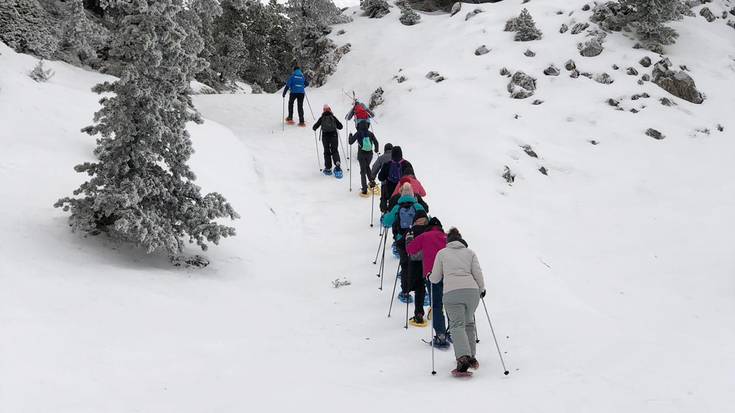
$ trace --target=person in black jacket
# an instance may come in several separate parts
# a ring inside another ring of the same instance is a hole
[[[379,153],[379,142],[373,133],[369,131],[369,124],[366,122],[359,122],[357,133],[349,135],[349,144],[358,143],[358,153],[357,158],[360,166],[361,186],[361,196],[367,196],[368,180],[371,188],[375,187],[374,179],[371,173],[370,165],[373,157],[373,153]]]
[[[395,191],[396,186],[405,173],[407,167],[412,171],[413,169],[411,163],[403,158],[402,150],[400,146],[394,146],[391,153],[391,161],[385,163],[380,170],[378,176],[378,180],[385,183],[383,190],[381,193],[381,197],[385,197],[386,205],[387,202]]]
[[[313,126],[314,131],[321,127],[321,137],[324,149],[324,174],[331,175],[332,162],[334,162],[335,169],[335,173],[341,172],[339,149],[339,136],[337,131],[344,127],[332,112],[331,108],[325,104],[323,108],[323,112],[319,119]]]

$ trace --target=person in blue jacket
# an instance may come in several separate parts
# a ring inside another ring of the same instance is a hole
[[[286,84],[283,91],[283,97],[285,98],[287,92],[290,91],[289,97],[287,122],[291,124],[293,123],[293,106],[295,100],[298,104],[299,126],[305,126],[303,104],[305,96],[305,87],[309,87],[309,82],[305,77],[299,66],[296,66],[293,74],[289,79]]]

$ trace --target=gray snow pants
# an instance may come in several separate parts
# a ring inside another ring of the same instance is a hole
[[[453,345],[456,359],[463,356],[475,357],[476,341],[475,321],[474,314],[480,300],[479,289],[460,289],[447,292],[443,294],[444,304],[449,321],[449,328],[453,341]]]

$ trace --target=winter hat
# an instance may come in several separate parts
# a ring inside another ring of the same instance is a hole
[[[453,227],[452,227],[447,234],[447,243],[450,243],[454,241],[458,241],[465,245],[466,248],[468,245],[457,228]]]
[[[331,107],[327,104],[326,103],[323,107],[323,112],[330,112],[330,113],[332,112]]]
[[[386,143],[384,146],[384,152],[388,153],[386,152],[392,151],[393,147],[394,146],[390,143]]]
[[[392,160],[397,162],[403,159],[402,152],[402,150],[400,146],[394,146],[391,153],[391,158]]]
[[[406,165],[403,169],[403,176],[410,175],[415,177],[415,174],[412,166],[410,165]]]
[[[417,211],[416,212],[414,218],[414,223],[418,223],[418,221],[423,219],[424,221],[422,222],[426,223],[427,221],[430,222],[428,219],[428,215],[425,211],[421,210]]]
[[[442,226],[442,224],[440,220],[436,217],[432,217],[429,221],[428,226],[431,227],[437,227],[441,228]]]
[[[414,196],[414,192],[412,187],[409,182],[405,182],[401,188],[401,196],[409,196],[413,197]]]

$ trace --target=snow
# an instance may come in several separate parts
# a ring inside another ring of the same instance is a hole
[[[280,94],[197,95],[193,100],[208,121],[191,127],[196,153],[191,161],[203,191],[223,192],[241,215],[237,235],[206,252],[212,264],[204,270],[173,269],[165,258],[68,232],[65,214],[51,205],[84,180],[71,166],[92,158],[94,139],[78,131],[90,123],[99,98],[90,92],[91,85],[111,78],[56,62],[46,62],[57,74],[47,83],[34,83],[27,75],[37,61],[0,45],[0,181],[3,185],[0,230],[0,412],[184,412],[287,411],[419,411],[456,408],[525,412],[724,412],[735,402],[735,350],[735,261],[732,254],[735,198],[731,109],[735,103],[733,29],[696,17],[675,24],[681,35],[668,54],[675,66],[685,64],[707,98],[701,106],[677,99],[649,82],[640,87],[624,70],[630,65],[647,74],[637,61],[653,53],[630,48],[633,42],[619,34],[609,35],[599,58],[580,57],[575,46],[585,35],[558,34],[560,24],[584,20],[580,0],[525,3],[545,37],[541,41],[518,43],[502,29],[506,19],[519,13],[519,0],[479,5],[485,12],[465,22],[462,16],[422,14],[422,23],[409,27],[398,24],[399,12],[378,20],[357,17],[335,41],[353,45],[326,86],[309,92],[313,110],[328,102],[337,113],[346,113],[351,90],[364,100],[380,85],[386,91],[374,127],[379,141],[400,144],[426,188],[431,211],[448,226],[458,226],[481,260],[489,287],[486,300],[511,376],[504,377],[483,311],[477,311],[480,369],[469,382],[452,379],[452,352],[436,352],[437,377],[431,375],[428,329],[403,329],[405,308],[395,301],[392,318],[386,318],[397,260],[389,258],[382,292],[372,264],[379,237],[369,226],[370,202],[357,196],[357,174],[350,194],[347,173],[342,181],[320,175],[312,130],[281,126]],[[537,94],[526,100],[510,100],[500,68],[523,71],[537,78]],[[553,62],[559,68],[571,57],[581,71],[608,72],[616,82],[605,86],[587,78],[547,77],[541,72]],[[639,114],[615,110],[604,102],[613,96],[627,109],[644,107]],[[511,187],[500,177],[506,164],[517,176]],[[660,142],[643,135],[650,126],[667,136]],[[423,76],[434,69],[447,79],[436,84]],[[530,144],[541,159],[528,158],[519,145]],[[344,277],[353,284],[335,290],[331,281]],[[484,43],[492,52],[476,57],[473,50]],[[674,108],[657,103],[663,95],[678,103]],[[400,71],[409,79],[400,85],[391,78]],[[652,98],[631,101],[631,94],[644,92]],[[522,56],[527,47],[538,54],[533,58]],[[549,170],[548,178],[536,170],[543,165]]]

